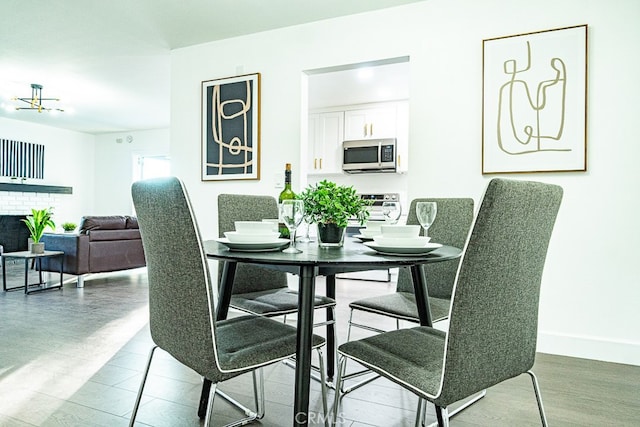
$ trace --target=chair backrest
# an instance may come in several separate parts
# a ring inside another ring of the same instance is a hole
[[[219,194],[218,199],[218,228],[220,237],[224,237],[224,231],[235,231],[235,221],[258,221],[269,218],[274,219],[279,217],[277,201],[273,196],[230,194]],[[232,293],[237,294],[283,288],[287,287],[286,273],[248,264],[237,264]]]
[[[470,231],[474,215],[474,202],[472,198],[418,198],[411,201],[406,224],[414,225],[419,224],[416,213],[416,204],[422,201],[437,202],[437,214],[434,222],[429,229],[429,235],[432,241],[456,247],[463,248]],[[450,298],[454,284],[460,260],[456,259],[449,261],[429,264],[425,266],[429,296],[441,298]],[[399,272],[397,284],[397,291],[404,292],[414,292],[410,270],[402,267]]]
[[[549,242],[563,194],[561,186],[535,182],[499,179],[492,179],[488,185],[461,262],[452,299],[449,328],[447,336],[444,373],[440,403],[446,405],[527,371],[532,367],[535,359],[539,298],[542,275]]]
[[[138,181],[132,184],[132,196],[137,215],[146,258],[149,287],[149,306],[151,335],[154,342],[182,363],[192,368],[202,375],[212,378],[210,371],[216,366],[214,338],[215,330],[213,296],[207,262],[199,230],[193,214],[186,190],[179,179],[172,177]]]

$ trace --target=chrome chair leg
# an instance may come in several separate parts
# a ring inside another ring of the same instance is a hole
[[[526,372],[531,378],[535,394],[542,423],[543,427],[547,427],[547,422],[545,413],[542,401],[541,395],[537,378],[533,372],[530,370]]]
[[[449,417],[447,408],[436,406],[435,408],[436,416],[438,424],[439,427],[449,427]]]
[[[350,341],[351,325],[352,325],[353,309],[351,309],[350,312],[350,314],[348,322],[348,326],[347,337],[346,341],[348,342]]]
[[[340,402],[344,395],[341,391],[342,387],[342,378],[346,369],[346,360],[347,358],[343,356],[339,358],[338,363],[336,383],[334,399],[333,414],[333,424],[336,425],[338,421],[339,410]]]
[[[205,427],[209,427],[211,425],[212,413],[214,404],[214,400],[217,388],[217,383],[212,383],[211,386],[208,399],[206,415],[205,419],[204,424]]]
[[[148,374],[151,364],[151,363],[155,350],[159,347],[155,344],[151,349],[149,353],[145,370],[143,376],[136,399],[130,420],[129,427],[133,427],[139,406]]]
[[[323,406],[323,414],[325,427],[329,427],[329,421],[330,415],[328,411],[327,392],[326,378],[325,369],[324,358],[322,352],[320,348],[318,348],[319,365],[320,377],[321,390]]]
[[[420,398],[418,398],[418,403],[416,416],[415,427],[419,427],[423,425],[424,425],[423,422],[425,418],[424,414],[424,410],[426,406],[426,403],[424,399]]]
[[[254,393],[254,400],[256,409],[257,419],[261,419],[264,417],[265,409],[265,402],[264,383],[263,370],[259,369],[252,372],[253,379]]]
[[[246,417],[228,424],[224,427],[233,427],[242,426],[263,418],[265,413],[264,409],[265,405],[264,400],[264,381],[262,368],[258,368],[252,372],[254,393],[254,400],[256,403],[256,407],[255,412],[247,407],[219,389],[213,389],[217,384],[212,384],[213,393],[210,393],[209,409],[208,414],[213,406],[215,394],[217,394],[231,404],[244,413]],[[205,426],[209,426],[205,420]]]
[[[458,407],[448,413],[449,418],[453,418],[454,416],[458,414],[465,409],[477,402],[484,397],[485,397],[486,393],[486,389],[485,389],[473,396]]]

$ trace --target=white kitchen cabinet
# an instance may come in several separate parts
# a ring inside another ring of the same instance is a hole
[[[382,106],[362,109],[345,110],[345,140],[351,140],[377,138],[395,138],[397,134],[397,108],[395,104],[391,104]]]
[[[408,102],[397,102],[396,129],[397,151],[396,159],[397,171],[399,173],[404,173],[408,172],[409,144],[409,119]]]
[[[309,161],[308,170],[310,174],[321,174],[342,173],[342,142],[344,138],[344,112],[340,111],[310,114],[308,123],[309,137]]]
[[[396,138],[397,148],[396,160],[398,173],[406,173],[408,169],[408,101],[395,101],[386,103],[352,105],[312,111],[309,115],[308,126],[308,174],[331,174],[342,173],[342,141],[347,140],[352,140],[376,138]]]

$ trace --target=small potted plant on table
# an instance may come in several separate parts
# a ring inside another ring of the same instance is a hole
[[[35,254],[40,254],[44,253],[44,243],[41,243],[40,240],[46,228],[49,227],[55,230],[55,224],[52,219],[52,214],[51,208],[38,210],[32,208],[32,214],[21,220],[26,224],[30,232],[30,237],[32,241],[31,246],[31,252]]]
[[[76,228],[77,226],[78,225],[72,222],[66,222],[61,225],[63,229],[66,233],[72,233]]]
[[[369,216],[369,207],[371,202],[360,197],[352,186],[342,186],[328,180],[324,180],[316,184],[311,185],[298,196],[304,203],[305,220],[317,224],[319,245],[323,247],[342,247],[345,232],[349,219],[357,219],[362,226]]]

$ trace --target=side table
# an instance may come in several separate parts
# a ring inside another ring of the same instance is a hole
[[[27,251],[2,253],[3,291],[9,291],[24,288],[26,294],[44,291],[54,289],[61,289],[63,284],[63,269],[64,251],[45,251],[41,254],[37,254]],[[7,288],[6,279],[6,259],[23,259],[25,267],[25,276],[24,286],[20,286],[9,288]],[[41,260],[46,257],[60,257],[60,280],[57,285],[49,286],[42,279]],[[29,284],[28,282],[29,260],[35,260],[38,264],[38,271],[39,283]],[[36,289],[28,289],[31,287],[37,287]]]

